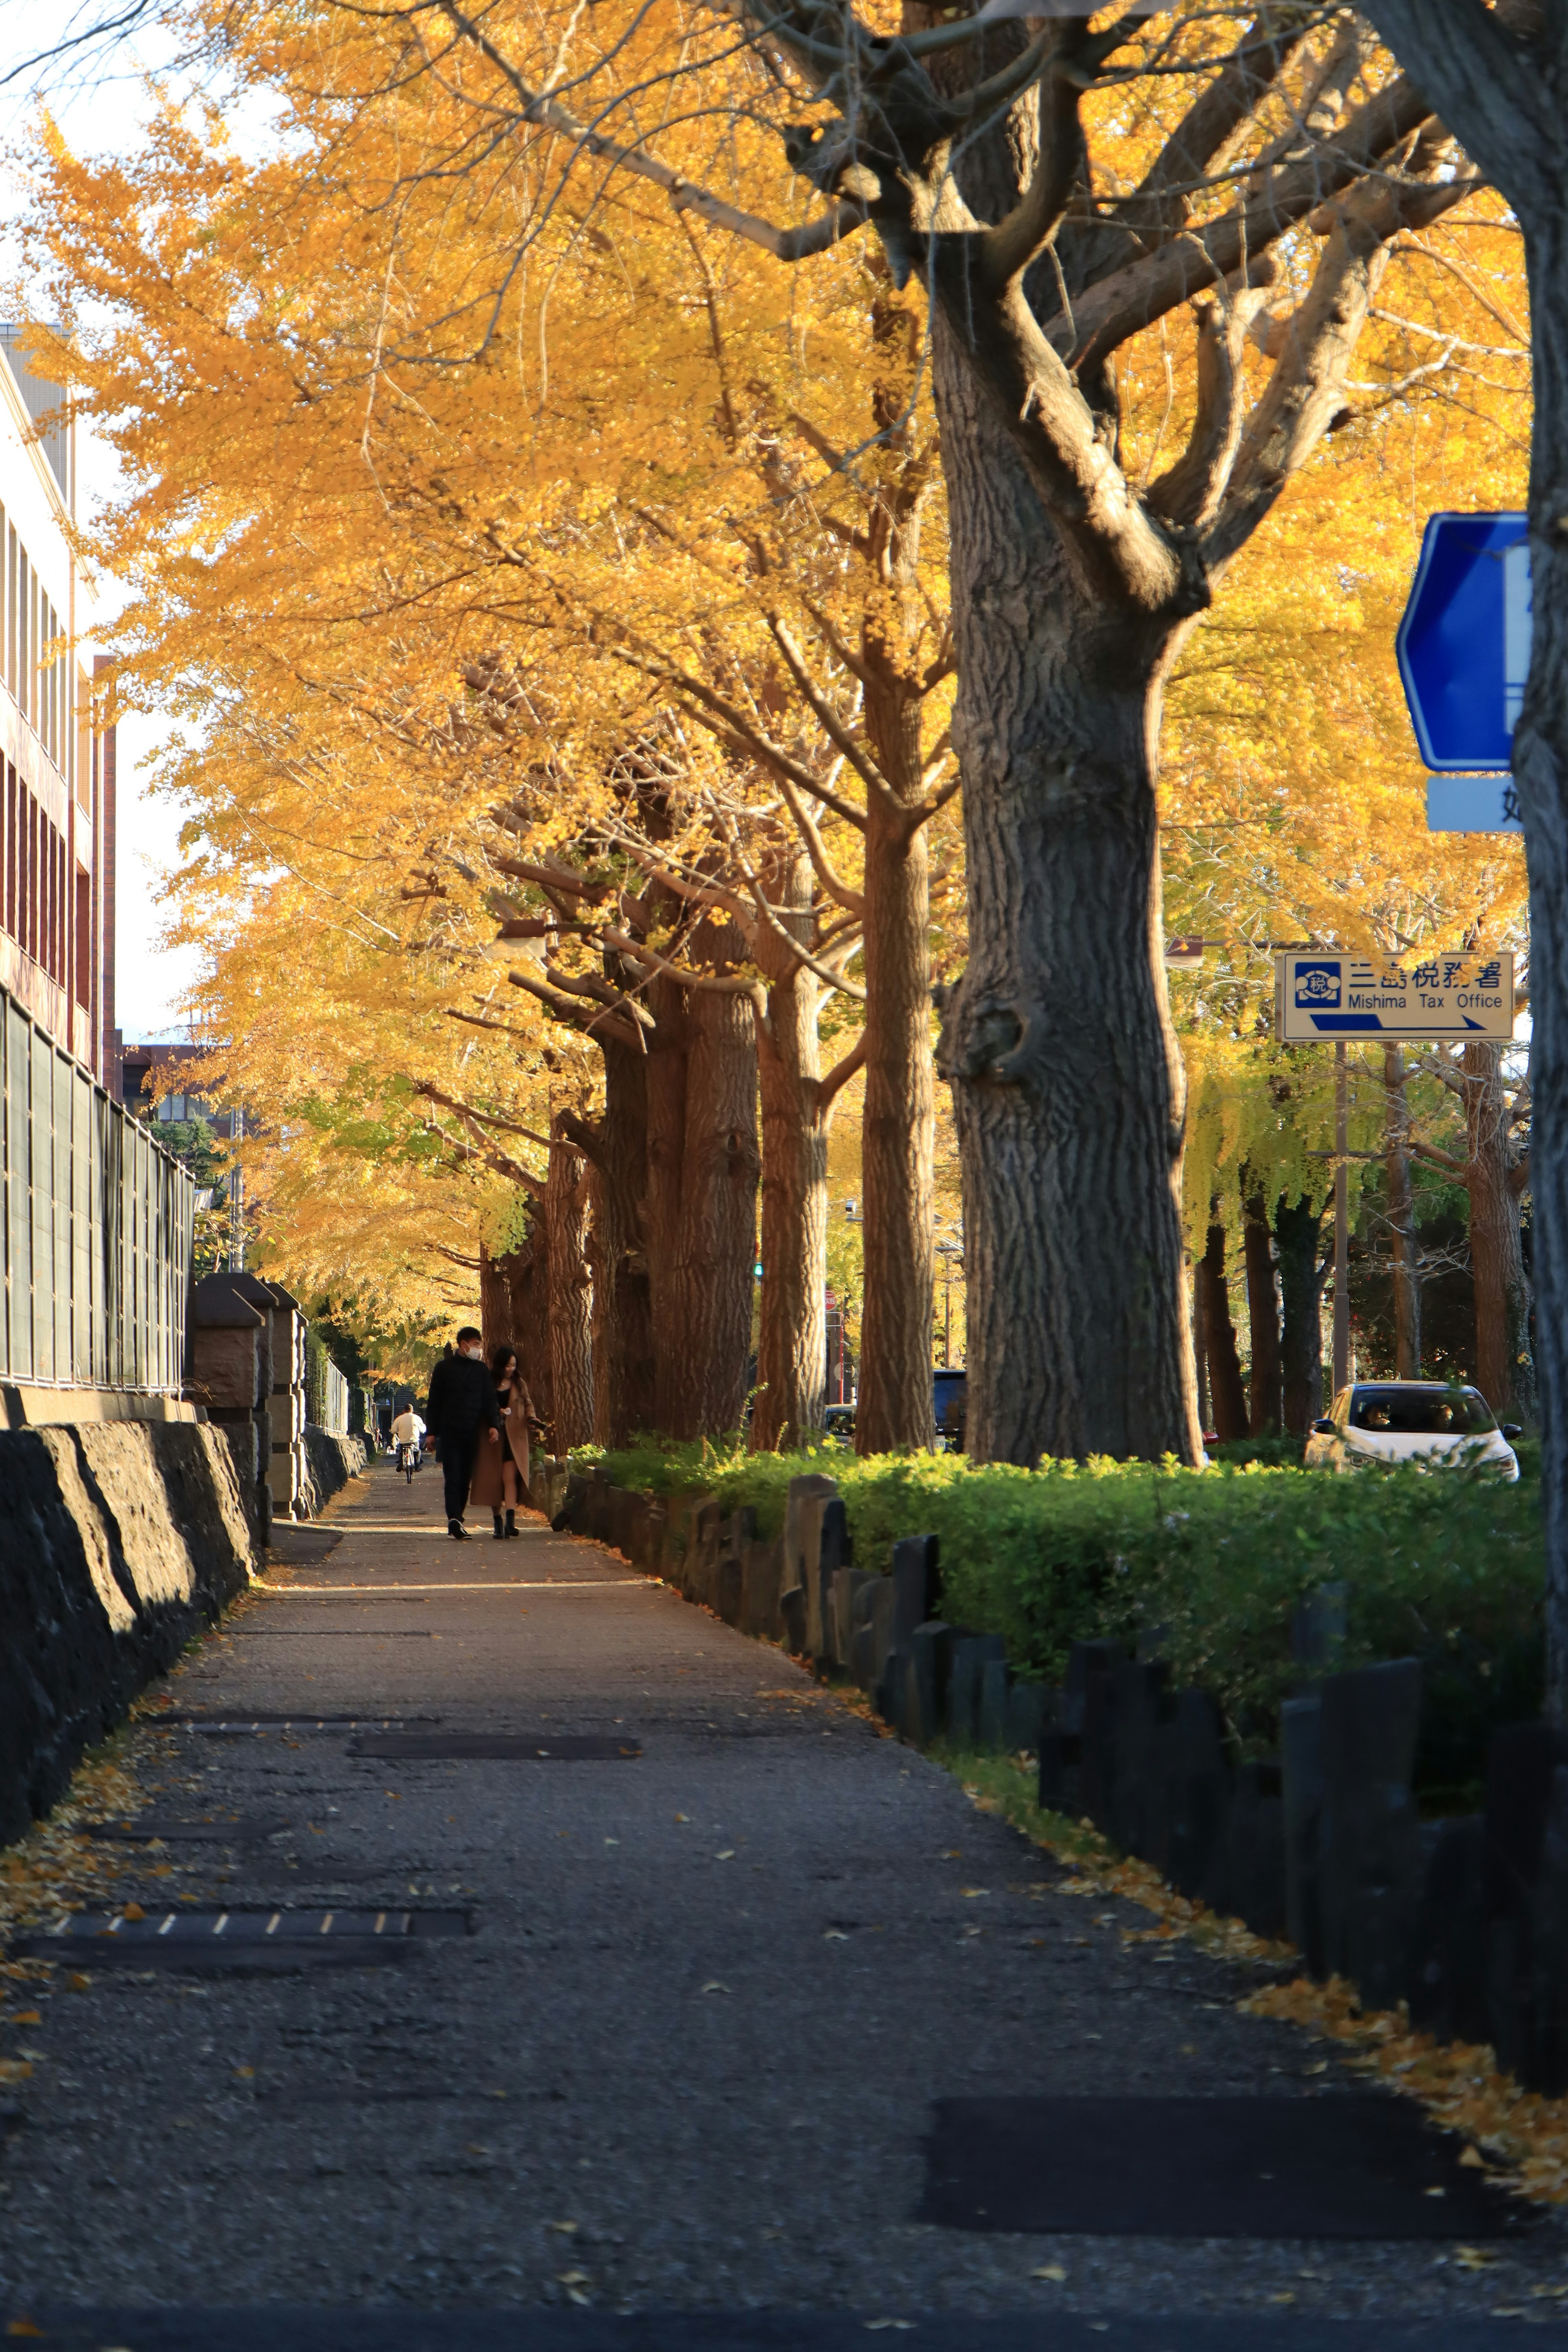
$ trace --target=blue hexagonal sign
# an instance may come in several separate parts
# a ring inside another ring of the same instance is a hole
[[[1529,667],[1531,635],[1531,576],[1525,515],[1444,513],[1428,518],[1415,577],[1396,639],[1397,659],[1418,742],[1428,768],[1440,772],[1507,771]]]

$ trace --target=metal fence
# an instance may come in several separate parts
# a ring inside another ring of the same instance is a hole
[[[0,989],[0,1378],[37,1385],[174,1392],[181,1387],[193,1244],[195,1186],[190,1174]]]

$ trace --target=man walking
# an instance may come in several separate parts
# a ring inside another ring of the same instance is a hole
[[[426,1409],[427,1426],[438,1439],[449,1537],[461,1539],[468,1538],[463,1520],[478,1446],[482,1443],[500,1444],[501,1416],[495,1383],[484,1360],[481,1332],[467,1326],[456,1333],[456,1349],[437,1364],[432,1375]]]

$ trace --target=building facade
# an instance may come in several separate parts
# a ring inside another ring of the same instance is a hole
[[[195,1188],[188,1172],[121,1108],[114,1051],[114,738],[106,706],[107,671],[91,655],[92,595],[69,544],[76,501],[76,427],[56,417],[65,395],[28,364],[25,330],[0,327],[0,1426],[126,1414],[165,1418],[180,1413],[192,1249]]]
[[[40,437],[37,427],[60,408],[64,394],[35,373],[24,349],[26,330],[0,325],[0,984],[47,1035],[112,1091],[115,810],[115,737],[105,704],[109,677],[89,653],[94,600],[69,543],[76,506],[76,428],[73,421],[51,421]]]

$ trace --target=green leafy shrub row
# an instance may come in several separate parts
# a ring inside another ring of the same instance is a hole
[[[1543,1677],[1542,1556],[1538,1489],[1460,1472],[1374,1471],[1338,1476],[1256,1464],[1201,1470],[1106,1462],[1048,1464],[1035,1471],[932,1454],[858,1459],[832,1446],[787,1456],[648,1444],[604,1458],[617,1484],[674,1495],[711,1493],[727,1511],[752,1505],[763,1535],[782,1529],[789,1478],[816,1469],[838,1480],[859,1563],[883,1568],[899,1537],[929,1531],[940,1538],[944,1617],[1005,1637],[1015,1672],[1059,1680],[1074,1637],[1155,1638],[1178,1683],[1201,1683],[1220,1699],[1239,1741],[1252,1749],[1273,1744],[1279,1702],[1300,1677],[1291,1659],[1291,1619],[1299,1602],[1327,1582],[1348,1588],[1347,1665],[1415,1654],[1426,1671],[1420,1780],[1432,1801],[1474,1793],[1491,1728],[1540,1712]]]

